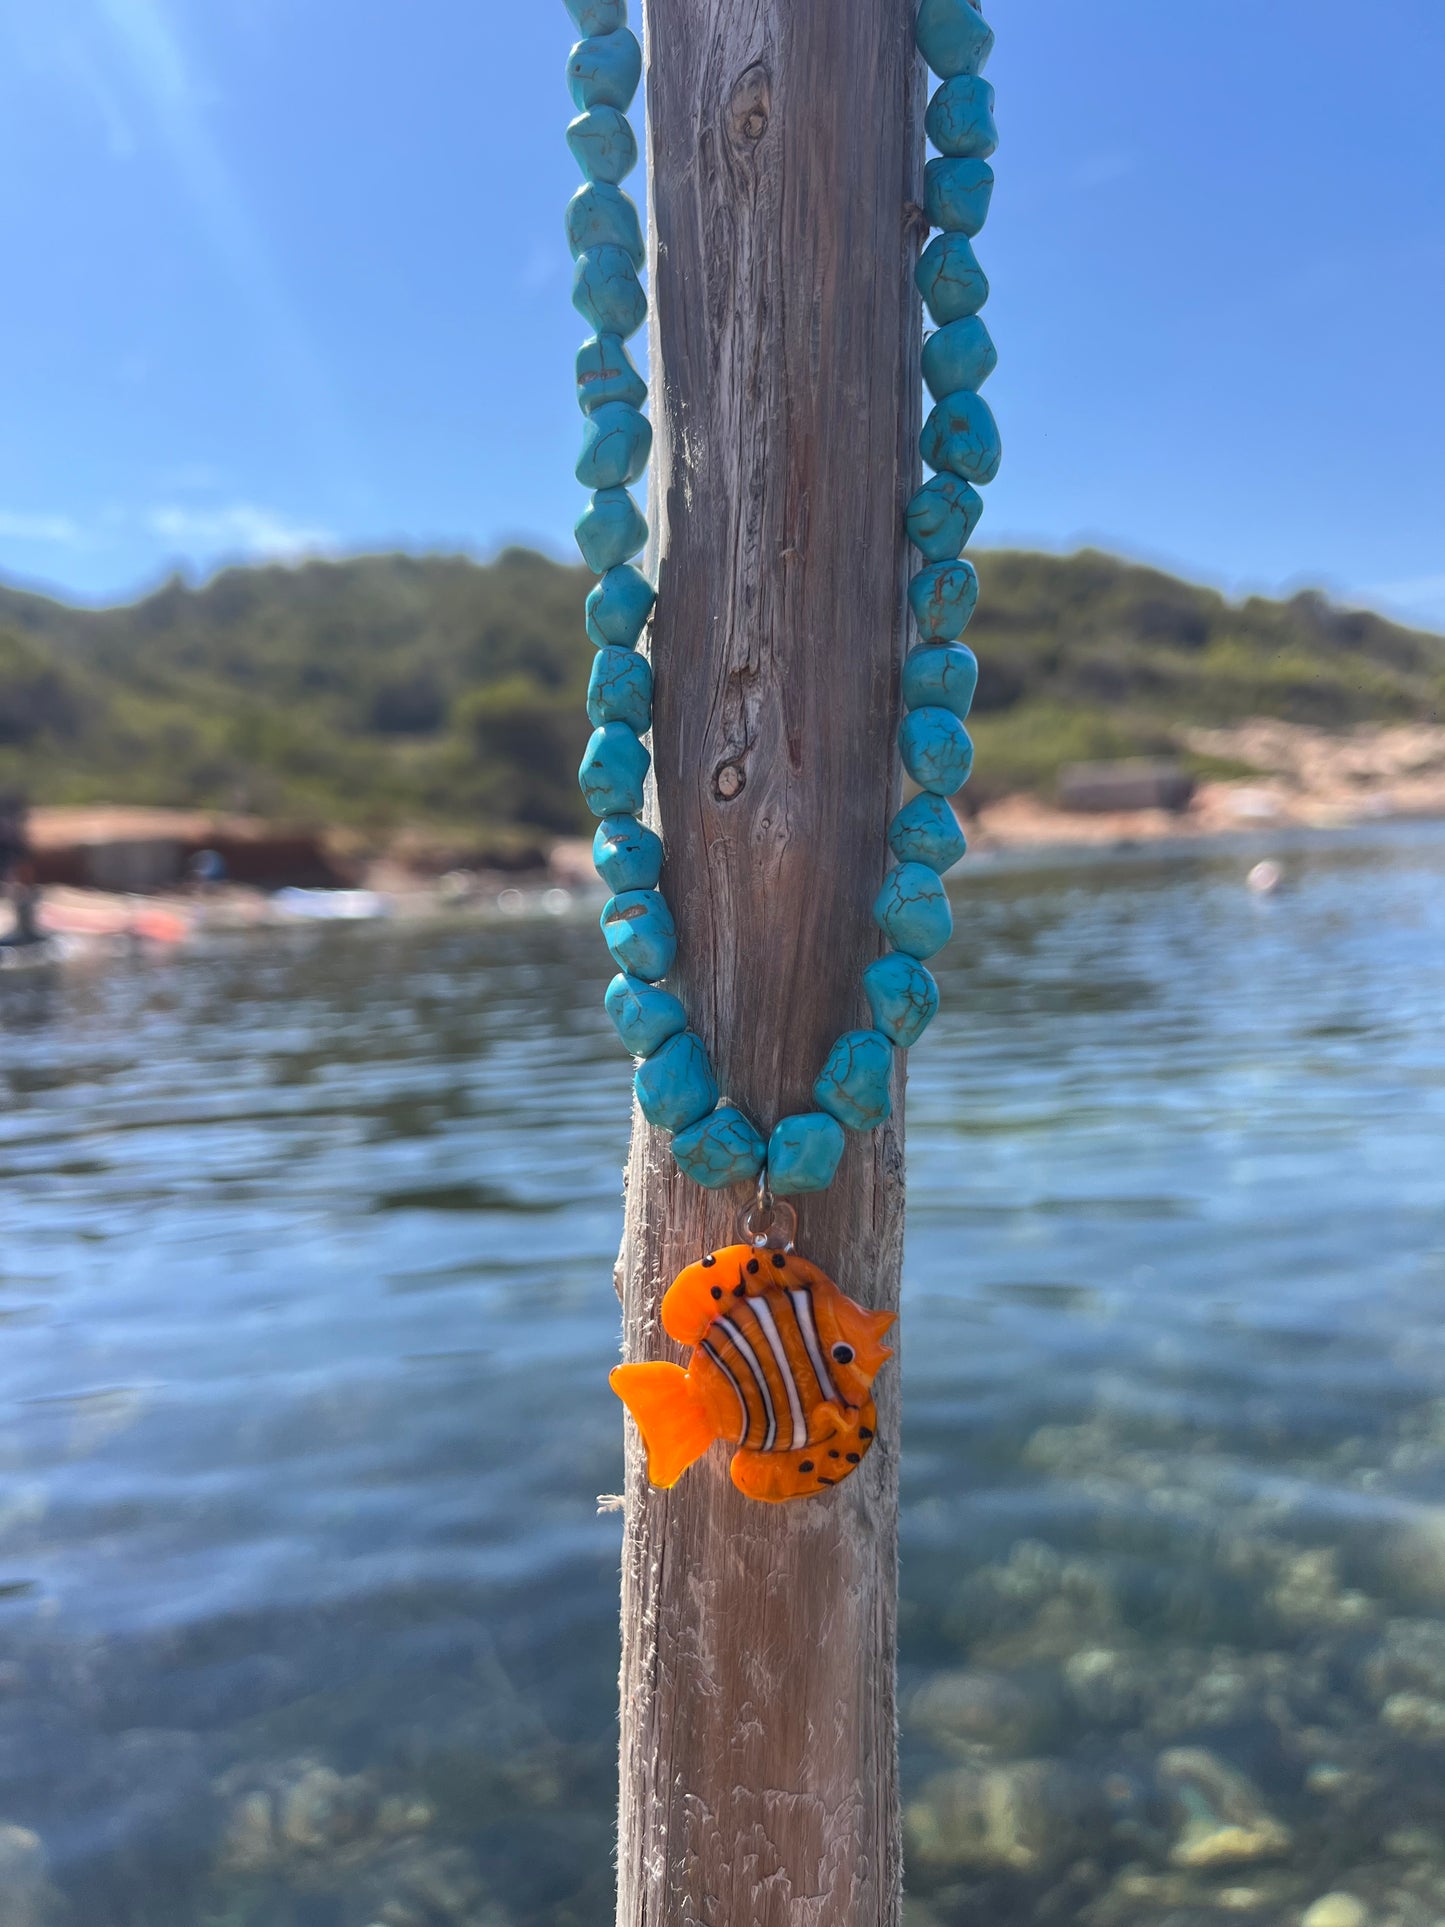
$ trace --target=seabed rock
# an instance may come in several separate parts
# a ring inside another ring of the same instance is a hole
[[[945,1617],[945,1630],[958,1644],[974,1649],[981,1641],[996,1642],[994,1659],[1016,1652],[1032,1660],[1066,1656],[1089,1644],[1104,1644],[1123,1630],[1117,1588],[1103,1561],[1080,1557],[1067,1558],[1040,1541],[1018,1541],[1005,1563],[986,1566],[970,1576],[956,1592]]]
[[[1195,1923],[1216,1922],[1222,1916],[1263,1917],[1270,1927],[1294,1927],[1298,1919],[1299,1877],[1283,1871],[1263,1870],[1246,1881],[1213,1881],[1197,1872],[1162,1870],[1134,1861],[1121,1869],[1105,1895],[1087,1913],[1088,1927],[1157,1927],[1166,1922],[1172,1927],[1195,1927]]]
[[[1445,1702],[1417,1693],[1405,1692],[1391,1695],[1380,1710],[1383,1722],[1405,1738],[1420,1743],[1439,1745],[1445,1743]]]
[[[383,1860],[371,1867],[357,1890],[377,1927],[489,1927],[510,1927],[509,1915],[485,1899],[484,1884],[471,1854],[465,1849],[411,1841],[391,1849]],[[356,1917],[368,1918],[366,1911]]]
[[[1091,1727],[1128,1727],[1141,1720],[1160,1690],[1159,1667],[1135,1652],[1105,1647],[1087,1647],[1069,1656],[1063,1668],[1065,1684],[1082,1718]]]
[[[1375,1602],[1363,1593],[1342,1586],[1338,1549],[1328,1548],[1295,1553],[1285,1559],[1268,1601],[1284,1624],[1313,1629],[1350,1629],[1371,1625],[1380,1617]]]
[[[946,1751],[964,1759],[975,1757],[981,1748],[1013,1756],[1033,1753],[1057,1737],[1062,1709],[1048,1687],[1037,1683],[1027,1686],[1008,1674],[977,1668],[966,1668],[934,1674],[912,1697],[909,1709],[912,1724]]]
[[[232,1801],[216,1879],[227,1913],[253,1927],[273,1927],[278,1892],[299,1908],[297,1921],[323,1902],[325,1913],[365,1927],[510,1927],[509,1917],[487,1898],[484,1881],[470,1850],[426,1838],[435,1816],[428,1802],[402,1795],[380,1796],[368,1775],[345,1775],[310,1756],[279,1763],[238,1768],[222,1780],[219,1790]],[[241,1913],[234,1914],[234,1896],[241,1894]]]
[[[1333,1892],[1321,1897],[1308,1908],[1302,1918],[1301,1927],[1368,1927],[1369,1913],[1364,1904],[1353,1895],[1342,1892]]]
[[[1433,1700],[1445,1700],[1445,1622],[1419,1619],[1395,1619],[1388,1622],[1382,1642],[1369,1653],[1361,1669],[1361,1681],[1369,1697],[1379,1705],[1400,1692],[1419,1693]]]
[[[236,1796],[225,1829],[221,1852],[222,1862],[240,1871],[261,1872],[299,1856],[322,1856],[372,1835],[378,1808],[375,1790],[364,1775],[344,1776],[316,1759],[305,1757],[275,1766],[241,1770],[222,1781],[222,1792]]]
[[[223,1778],[217,1790],[231,1801],[221,1849],[221,1864],[238,1872],[262,1873],[302,1861],[362,1857],[379,1852],[398,1837],[424,1832],[432,1823],[432,1809],[423,1801],[397,1796],[381,1798],[366,1775],[345,1776],[313,1757],[305,1756],[285,1762],[238,1768]]]
[[[1249,1779],[1203,1748],[1176,1748],[1161,1755],[1156,1768],[1159,1787],[1169,1801],[1181,1828],[1168,1855],[1175,1867],[1198,1869],[1238,1865],[1274,1858],[1289,1851],[1292,1844],[1291,1832],[1266,1808],[1262,1795]]]
[[[47,1927],[58,1918],[59,1897],[49,1883],[44,1848],[39,1836],[26,1828],[0,1823],[0,1927]]]
[[[1427,1611],[1437,1611],[1445,1606],[1445,1506],[1421,1506],[1413,1519],[1398,1530],[1382,1548],[1381,1561],[1390,1598]]]
[[[932,1779],[904,1817],[913,1864],[937,1875],[994,1871],[1035,1874],[1064,1866],[1086,1849],[1090,1833],[1102,1818],[1102,1801],[1089,1784],[1055,1760],[1029,1760],[1006,1766],[963,1766]]]

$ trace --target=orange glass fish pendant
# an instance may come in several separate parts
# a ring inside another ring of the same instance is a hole
[[[650,1483],[669,1488],[719,1438],[737,1447],[731,1465],[732,1481],[750,1498],[775,1502],[810,1496],[834,1487],[860,1464],[876,1435],[873,1378],[892,1353],[882,1342],[897,1315],[860,1307],[817,1267],[791,1250],[741,1243],[721,1249],[683,1271],[665,1294],[661,1309],[662,1328],[679,1344],[694,1348],[687,1368],[663,1362],[620,1365],[609,1380],[637,1422],[647,1450]]]

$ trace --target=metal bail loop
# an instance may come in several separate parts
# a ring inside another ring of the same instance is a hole
[[[792,1250],[796,1231],[796,1213],[790,1205],[775,1198],[768,1183],[767,1165],[759,1172],[756,1199],[742,1210],[739,1217],[739,1227],[742,1241],[757,1249]]]

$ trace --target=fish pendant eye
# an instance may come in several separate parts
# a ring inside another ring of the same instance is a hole
[[[834,1344],[831,1350],[831,1354],[836,1363],[847,1365],[853,1362],[855,1355],[854,1348],[844,1343]]]
[[[704,1268],[712,1268],[716,1263],[716,1259],[715,1254],[709,1254],[702,1259],[701,1263]]]

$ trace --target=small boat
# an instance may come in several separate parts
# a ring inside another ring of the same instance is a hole
[[[330,921],[367,921],[385,918],[391,914],[391,900],[377,892],[363,889],[330,889],[287,887],[276,891],[271,899],[272,907],[286,917]]]
[[[183,909],[141,898],[65,889],[47,892],[38,914],[39,925],[45,937],[130,938],[170,946],[186,942],[193,934],[194,918]]]

